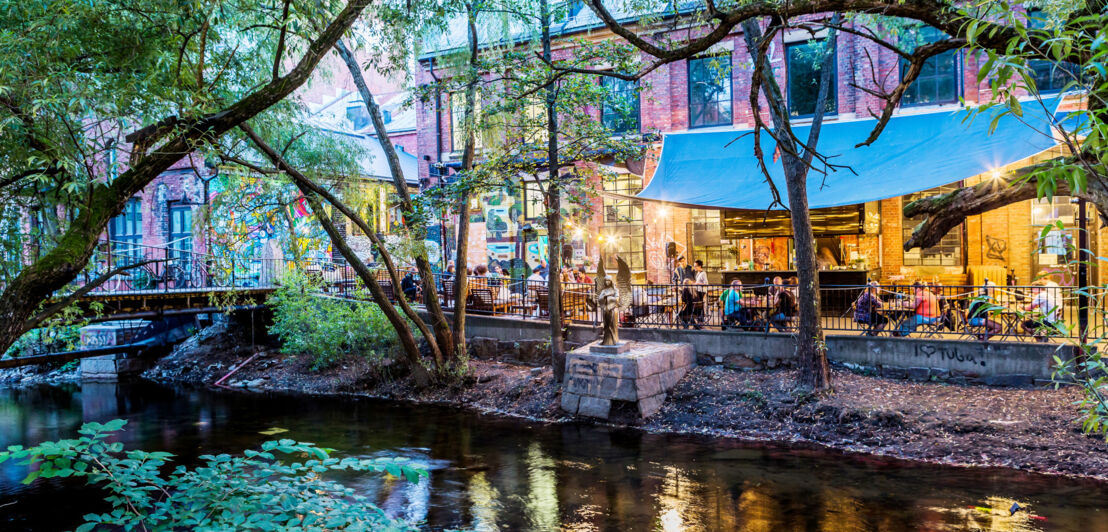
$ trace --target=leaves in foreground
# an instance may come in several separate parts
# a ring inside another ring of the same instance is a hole
[[[86,477],[88,483],[105,489],[112,511],[85,515],[78,532],[123,528],[129,530],[413,530],[412,524],[390,518],[378,507],[343,484],[323,478],[330,471],[379,471],[417,483],[427,472],[410,467],[404,459],[392,458],[330,458],[328,451],[313,444],[286,439],[264,442],[259,450],[246,450],[241,457],[225,454],[200,456],[204,464],[191,469],[178,465],[169,473],[162,472],[173,457],[172,453],[124,450],[122,443],[109,441],[110,433],[121,430],[127,421],[115,420],[104,424],[90,422],[82,426],[79,438],[43,443],[33,447],[12,446],[0,454],[0,463],[13,459],[34,469],[23,481],[26,485],[40,478]],[[277,456],[302,460],[287,462]]]

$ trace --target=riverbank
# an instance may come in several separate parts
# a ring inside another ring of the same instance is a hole
[[[1101,437],[1082,435],[1072,403],[1080,397],[1078,389],[1011,389],[910,382],[856,374],[838,367],[833,373],[834,393],[824,397],[798,396],[792,392],[793,370],[745,372],[715,366],[695,368],[672,390],[661,411],[637,427],[650,432],[689,433],[754,441],[813,444],[850,452],[956,466],[1013,468],[1028,471],[1108,480],[1108,446]],[[402,378],[390,377],[388,370],[376,370],[364,359],[348,359],[327,370],[311,372],[309,357],[283,355],[271,347],[256,347],[223,331],[208,330],[187,341],[144,375],[155,380],[211,384],[256,353],[252,361],[224,381],[227,386],[250,390],[329,394],[354,394],[425,403],[447,404],[484,412],[548,422],[571,421],[559,408],[560,392],[549,369],[487,361],[471,361],[471,376],[454,386],[417,391]]]

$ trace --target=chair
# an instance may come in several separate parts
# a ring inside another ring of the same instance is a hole
[[[455,284],[454,280],[447,279],[443,279],[442,282],[443,300],[443,304],[446,309],[455,308],[452,306],[455,302]]]
[[[494,302],[492,290],[488,288],[475,288],[470,290],[467,298],[466,307],[470,312],[477,313],[483,313],[492,314],[494,311]]]

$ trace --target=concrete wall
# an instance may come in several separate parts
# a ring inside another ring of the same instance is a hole
[[[833,335],[826,338],[831,361],[848,364],[858,369],[867,369],[887,377],[1005,385],[1026,385],[1051,378],[1053,355],[1070,356],[1071,348],[1054,344],[1011,342],[981,342],[975,341]],[[621,339],[671,343],[684,342],[694,346],[699,364],[722,364],[735,369],[765,369],[792,365],[795,343],[791,335],[678,329],[645,329],[625,328],[620,330]],[[549,324],[545,321],[472,315],[467,317],[467,336],[491,338],[511,342],[549,338]],[[597,330],[585,325],[571,325],[568,340],[579,345],[597,340]]]

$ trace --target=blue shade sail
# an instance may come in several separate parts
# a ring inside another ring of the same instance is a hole
[[[875,143],[861,148],[853,147],[867,138],[877,121],[873,119],[823,123],[817,150],[834,164],[850,167],[824,173],[809,171],[808,192],[809,208],[844,206],[895,197],[956,182],[1040,153],[1057,145],[1051,135],[1052,112],[1046,112],[1037,103],[1027,102],[1022,119],[1008,114],[1001,117],[990,135],[990,123],[1000,108],[994,108],[966,121],[969,111],[959,110],[893,117]],[[649,184],[636,197],[694,207],[765,210],[772,201],[769,187],[758,166],[750,130],[673,133],[665,135],[659,164]],[[780,160],[774,161],[775,142],[763,131],[761,140],[766,166],[787,205],[785,182]],[[805,142],[810,128],[806,126],[793,127],[796,136]],[[1044,100],[1047,110],[1054,111],[1057,100]]]

